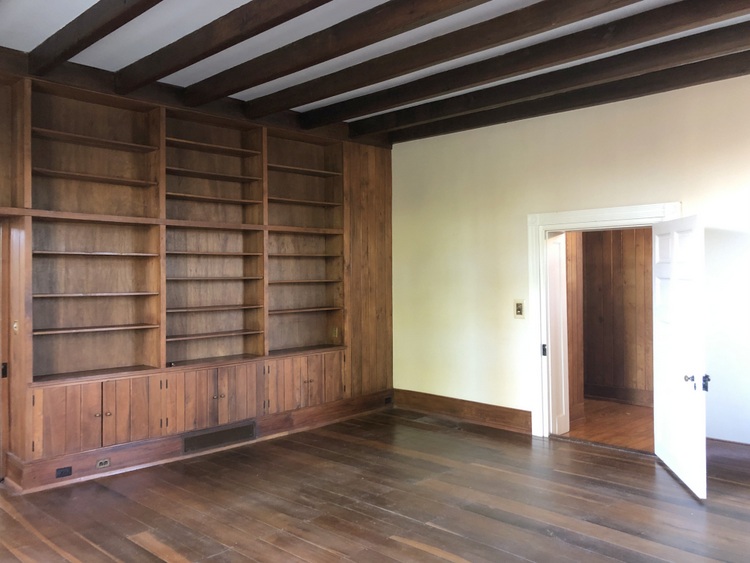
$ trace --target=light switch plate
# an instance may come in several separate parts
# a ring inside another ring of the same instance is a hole
[[[525,319],[525,301],[518,299],[514,301],[514,317],[517,319]]]

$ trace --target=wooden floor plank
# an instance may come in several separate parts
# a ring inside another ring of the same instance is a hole
[[[0,487],[0,561],[282,561],[350,561],[363,562],[424,561],[485,562],[510,561],[747,561],[750,545],[750,446],[709,442],[708,500],[696,501],[653,456],[570,441],[546,440],[395,409],[357,418],[315,430],[179,462],[18,497]]]
[[[570,422],[570,430],[563,436],[579,440],[635,450],[650,453],[654,453],[654,436],[653,407],[626,404],[613,401],[586,398],[584,402],[585,417]]]

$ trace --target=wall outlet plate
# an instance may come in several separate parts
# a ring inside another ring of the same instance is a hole
[[[525,319],[525,300],[515,299],[514,302],[514,317],[517,319]]]
[[[68,477],[72,475],[72,466],[68,466],[64,467],[58,468],[55,471],[55,478],[61,478]]]

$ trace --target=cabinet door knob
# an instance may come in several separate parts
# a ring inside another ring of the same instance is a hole
[[[96,413],[95,412],[94,417],[100,418],[98,417],[101,417],[101,413]]]
[[[105,416],[109,417],[113,415],[112,414],[111,412],[107,412],[106,411]]]
[[[214,394],[213,399],[215,399],[215,400],[219,398],[216,394],[215,396]]]
[[[224,394],[222,394],[221,393],[220,398],[224,398],[227,396]]]

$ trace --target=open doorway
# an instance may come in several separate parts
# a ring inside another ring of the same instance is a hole
[[[569,431],[560,434],[571,438],[653,453],[653,330],[652,281],[652,233],[650,227],[567,232],[565,237],[566,257],[567,344],[568,365]]]

